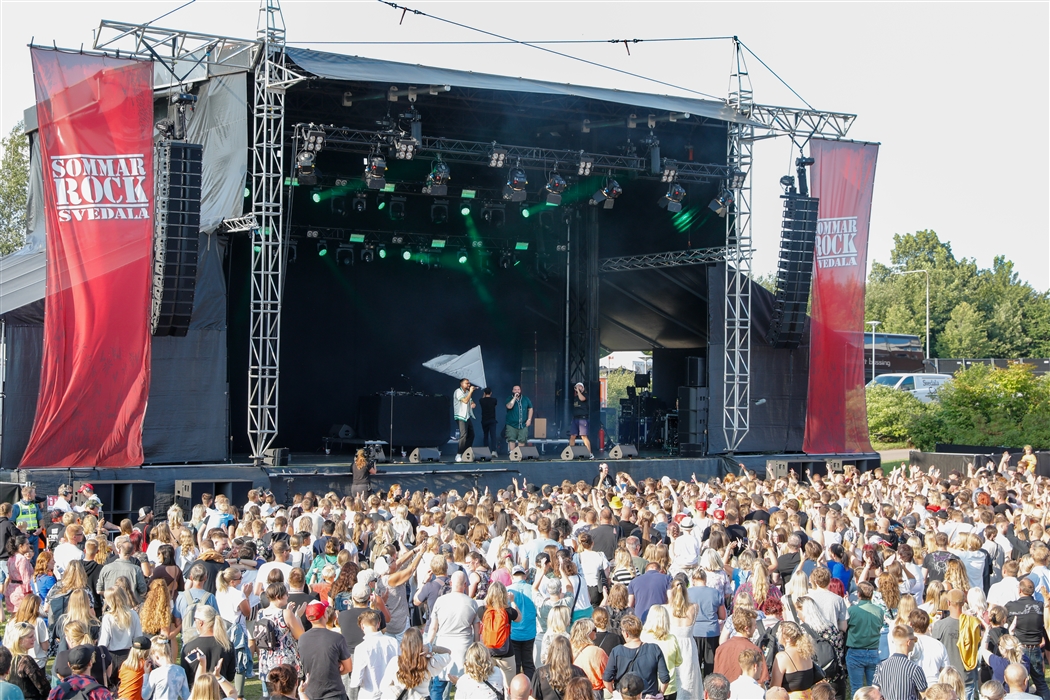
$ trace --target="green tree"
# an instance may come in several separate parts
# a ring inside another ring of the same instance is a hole
[[[954,310],[937,343],[938,352],[942,357],[965,358],[984,358],[990,356],[994,344],[989,340],[985,320],[975,307],[967,302],[961,302]]]
[[[911,394],[882,385],[873,385],[866,388],[867,408],[870,436],[879,442],[904,442],[910,439],[909,427],[912,422],[926,411],[926,406]]]
[[[0,160],[0,255],[5,255],[22,247],[25,243],[27,226],[26,215],[29,181],[29,143],[21,121],[0,142],[2,153]]]

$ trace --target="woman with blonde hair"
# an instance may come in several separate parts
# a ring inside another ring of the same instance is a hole
[[[670,616],[665,606],[653,606],[649,611],[641,636],[642,642],[655,644],[661,649],[670,678],[663,692],[665,700],[675,700],[680,686],[678,669],[683,663],[683,653],[676,637],[670,633]],[[696,658],[695,652],[691,655]]]
[[[551,641],[545,663],[536,669],[532,679],[532,696],[538,700],[561,700],[569,681],[577,677],[587,679],[586,673],[573,663],[572,647],[569,638],[558,636]]]
[[[931,624],[939,619],[938,612],[940,609],[940,596],[947,591],[943,583],[939,581],[931,581],[926,591],[924,602],[919,607],[931,617]]]
[[[121,586],[113,586],[105,591],[104,597],[105,607],[99,638],[99,645],[107,647],[113,655],[118,668],[127,657],[132,647],[133,640],[142,635],[142,628],[138,613],[133,609],[134,605]]]
[[[558,606],[550,609],[547,619],[547,628],[543,638],[543,643],[540,655],[540,664],[546,664],[551,644],[556,637],[561,637],[569,639],[570,635],[571,615],[571,610],[566,606]]]
[[[913,595],[901,595],[897,608],[896,618],[893,623],[895,625],[911,625],[908,621],[912,611],[918,609],[918,603]]]
[[[679,700],[702,700],[702,690],[698,691],[702,686],[697,642],[693,635],[693,629],[700,605],[689,600],[688,590],[684,575],[673,578],[668,595],[668,603],[665,607],[669,617],[669,633],[676,639],[681,652],[683,661],[678,670]]]
[[[119,687],[116,697],[122,700],[143,700],[142,692],[145,678],[152,670],[150,658],[150,652],[152,644],[149,638],[140,636],[136,638],[126,660],[122,663],[118,671]]]
[[[379,686],[382,700],[422,700],[429,697],[431,679],[437,676],[448,664],[451,658],[449,649],[424,644],[421,633],[418,628],[410,627],[403,635],[398,656],[387,667]]]
[[[165,637],[155,637],[151,640],[150,659],[153,668],[144,679],[142,689],[142,696],[154,700],[188,700],[191,693],[185,670],[179,665],[173,663],[173,655]]]
[[[952,558],[947,563],[943,580],[948,590],[961,590],[964,594],[971,586],[970,580],[965,566],[958,558]]]
[[[66,643],[65,638],[61,633],[69,623],[75,621],[84,624],[86,630],[93,643],[97,643],[101,629],[101,625],[91,604],[91,600],[88,591],[81,588],[72,592],[68,598],[68,603],[65,613],[59,616],[53,628],[58,639],[52,639],[56,652],[66,650]]]
[[[595,643],[597,628],[592,618],[584,618],[573,624],[570,635],[570,642],[573,658],[573,664],[584,671],[591,684],[592,689],[596,695],[604,688],[603,674],[608,661],[608,654]]]
[[[741,593],[745,592],[751,599],[754,609],[761,610],[769,597],[778,600],[782,597],[779,588],[770,584],[770,578],[768,569],[764,559],[756,557],[752,569],[751,577],[739,587],[736,593],[736,598],[739,599]]]
[[[67,623],[61,632],[66,645],[65,649],[57,653],[52,669],[54,676],[64,679],[72,674],[68,661],[69,653],[72,648],[83,645],[92,646],[95,650],[95,660],[90,673],[94,680],[105,687],[109,687],[113,684],[116,674],[117,667],[110,651],[104,647],[97,646],[95,641],[90,637],[88,629],[84,624],[78,621],[72,621]]]
[[[14,651],[19,641],[11,637],[13,626],[18,623],[24,623],[32,627],[35,632],[33,648],[25,652],[36,661],[42,669],[46,664],[49,650],[49,634],[46,620],[40,616],[40,598],[35,595],[28,595],[21,601],[13,617],[9,622],[4,634],[3,645]]]
[[[167,522],[160,522],[153,526],[149,536],[150,541],[146,551],[147,560],[156,567],[160,561],[158,553],[159,546],[167,544],[174,547],[176,543],[169,526]]]
[[[51,690],[51,685],[45,671],[30,654],[37,643],[35,625],[27,622],[10,622],[5,632],[5,645],[11,652],[13,657],[8,681],[21,689],[26,700],[47,700]]]
[[[194,536],[189,530],[183,529],[179,536],[179,545],[177,549],[177,556],[182,562],[184,568],[197,559],[199,553]]]
[[[53,587],[45,601],[43,608],[48,617],[50,626],[54,627],[59,616],[65,612],[68,604],[70,594],[77,590],[84,590],[88,592],[93,608],[95,605],[95,601],[85,567],[82,561],[74,560],[69,563],[60,582]]]
[[[965,687],[965,682],[963,676],[953,666],[949,665],[941,670],[938,679],[939,683],[948,684],[955,692],[957,698],[966,698]]]
[[[484,599],[485,608],[481,624],[483,629],[498,630],[502,627],[503,631],[496,634],[501,638],[504,631],[509,641],[511,630],[511,623],[521,620],[521,615],[514,601],[514,592],[509,592],[501,583],[492,581]],[[507,644],[506,653],[490,648],[494,663],[503,674],[504,686],[509,688],[511,678],[515,675],[514,654],[510,644]]]
[[[809,700],[813,686],[824,679],[823,672],[814,664],[815,650],[813,641],[796,623],[784,622],[778,626],[777,640],[785,649],[776,654],[771,672],[770,686],[784,687],[788,692],[790,700]]]
[[[480,642],[474,642],[467,648],[464,666],[464,673],[458,677],[450,674],[450,679],[456,687],[456,696],[460,698],[468,698],[472,700],[498,700],[506,696],[506,690],[503,684],[503,674],[493,664],[488,648]]]
[[[227,696],[227,691],[233,690],[221,675],[209,673],[200,673],[196,675],[190,694],[189,700],[225,700],[231,696]]]

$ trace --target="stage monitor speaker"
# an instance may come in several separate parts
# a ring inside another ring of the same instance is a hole
[[[382,445],[373,445],[373,452],[374,458],[377,463],[386,463],[391,461],[387,455]]]
[[[539,460],[539,454],[537,448],[531,445],[526,445],[517,447],[510,452],[510,461],[515,462],[519,462],[529,460]]]
[[[818,199],[790,193],[781,197],[784,201],[783,223],[773,312],[766,340],[774,348],[798,348],[801,343],[806,320],[806,312],[811,288],[814,264],[814,251],[817,231]]]
[[[290,448],[271,448],[264,450],[263,456],[263,463],[267,466],[288,466],[290,458]]]
[[[686,384],[690,387],[707,387],[706,359],[701,357],[691,357],[686,358],[687,365],[686,370],[687,379]]]
[[[186,336],[194,304],[199,242],[202,174],[202,145],[163,140],[156,145],[156,182],[152,288],[151,331],[154,336]]]
[[[579,445],[569,445],[561,452],[561,459],[565,461],[571,461],[577,459],[586,459],[590,458],[590,451],[585,446]]]
[[[844,473],[843,459],[827,459],[826,462],[827,473]]]
[[[416,448],[410,453],[409,462],[415,464],[426,462],[436,462],[440,460],[440,451],[435,448]]]
[[[648,388],[650,384],[650,373],[637,373],[636,371],[634,378],[634,383],[635,387],[640,388]]]
[[[633,445],[622,445],[618,444],[611,449],[609,453],[609,459],[616,460],[633,458],[638,456],[637,448]]]
[[[467,463],[482,462],[492,462],[492,454],[490,449],[486,447],[469,447],[463,454],[462,461]]]
[[[769,479],[786,478],[788,474],[788,462],[785,460],[766,460],[766,478]]]
[[[354,431],[348,424],[333,424],[330,429],[329,433],[329,437],[347,439],[352,439],[355,435]]]

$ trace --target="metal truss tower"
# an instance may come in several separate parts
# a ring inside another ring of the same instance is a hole
[[[287,89],[303,78],[287,69],[285,55],[285,28],[279,0],[261,0],[257,32],[261,54],[256,64],[253,112],[254,121],[252,155],[252,211],[256,226],[251,230],[252,250],[250,341],[248,383],[248,435],[254,462],[261,463],[266,449],[272,445],[278,430],[280,331],[284,266],[283,201],[283,142],[285,98]]]
[[[734,200],[731,215],[727,216],[725,279],[723,386],[723,430],[728,452],[733,452],[740,446],[749,429],[750,406],[751,294],[751,267],[752,259],[750,170],[755,133],[754,125],[729,122],[727,166],[731,173],[740,171],[745,177],[730,177],[731,186],[737,185],[732,193]],[[749,119],[754,106],[752,88],[741,43],[734,37],[734,51],[729,90],[729,104]]]

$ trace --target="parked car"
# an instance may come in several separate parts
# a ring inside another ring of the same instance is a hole
[[[924,403],[931,403],[936,397],[936,391],[953,377],[947,374],[919,373],[891,373],[880,375],[874,378],[868,385],[881,385],[910,393]]]

